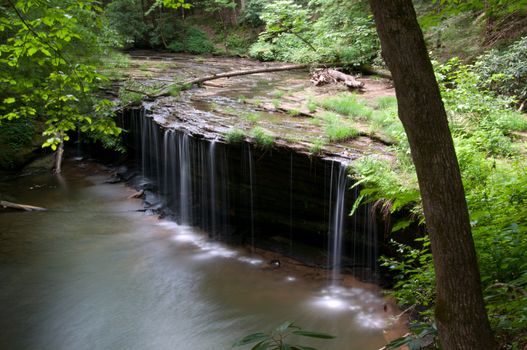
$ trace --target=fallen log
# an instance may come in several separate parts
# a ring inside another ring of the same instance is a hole
[[[17,210],[30,211],[46,211],[47,209],[40,207],[23,204],[14,203],[6,201],[0,201],[0,206],[4,208],[8,208]]]
[[[311,82],[316,86],[319,86],[332,83],[342,82],[350,89],[356,89],[360,90],[364,87],[364,83],[357,80],[352,76],[341,72],[337,70],[329,68],[325,68],[323,69],[319,69],[314,71],[311,78]]]
[[[295,65],[290,65],[270,67],[260,68],[248,70],[241,70],[215,74],[193,79],[181,83],[173,84],[169,85],[168,88],[173,85],[179,85],[183,87],[190,87],[197,84],[201,84],[205,82],[222,78],[226,78],[238,76],[255,74],[262,73],[281,71],[300,69],[304,69],[310,66],[307,64],[293,64]],[[155,95],[150,95],[144,94],[150,97],[155,97],[170,96],[170,90],[166,89]]]

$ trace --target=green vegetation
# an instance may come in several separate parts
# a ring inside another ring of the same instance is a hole
[[[478,67],[463,65],[456,59],[436,68],[448,114],[461,169],[472,222],[472,230],[478,254],[485,298],[490,319],[501,343],[517,346],[526,342],[527,321],[525,314],[527,303],[525,292],[527,285],[527,256],[523,253],[527,247],[527,214],[526,210],[527,196],[527,159],[524,151],[525,141],[514,142],[512,132],[527,130],[526,117],[510,109],[513,99],[500,96],[484,88],[484,78],[478,74]],[[403,211],[407,218],[394,224],[392,231],[398,231],[413,225],[423,225],[423,215],[417,181],[404,133],[394,134],[397,144],[393,147],[397,158],[391,162],[370,157],[364,158],[354,164],[354,169],[364,188],[362,193],[367,201],[383,201],[385,208],[393,213]],[[393,242],[400,258],[384,258],[384,264],[398,277],[392,293],[404,306],[416,305],[427,310],[420,315],[426,322],[433,323],[434,289],[434,274],[429,244],[427,236],[415,238],[415,244],[411,246]],[[395,107],[393,101],[381,100],[377,104],[389,111]],[[389,124],[379,119],[381,126]],[[374,113],[375,118],[382,114]]]
[[[41,121],[45,126],[42,134],[48,139],[42,144],[55,150],[69,139],[68,131],[79,130],[92,137],[104,134],[118,136],[120,130],[106,112],[114,107],[109,101],[97,99],[93,93],[107,79],[98,72],[96,66],[102,64],[100,57],[111,56],[110,47],[119,43],[99,17],[102,10],[94,1],[69,0],[40,2],[14,1],[0,7],[2,14],[0,21],[0,35],[3,39],[0,45],[0,121],[19,119]]]
[[[311,98],[309,98],[306,106],[309,112],[312,113],[316,112],[318,106],[316,102]]]
[[[353,95],[346,94],[342,94],[342,95],[335,97],[325,99],[320,101],[320,105],[324,108],[338,113],[342,115],[353,117],[358,117],[367,118],[371,117],[373,111],[370,107],[366,106],[365,102],[360,100]]]
[[[246,113],[241,115],[241,118],[252,124],[256,123],[261,117],[259,114],[255,113]]]
[[[119,100],[124,105],[140,104],[144,96],[153,96],[162,91],[177,96],[190,86],[176,85],[140,85],[132,76],[126,81],[120,69],[130,67],[128,56],[113,51],[122,48],[149,48],[196,54],[225,54],[248,55],[264,61],[274,60],[313,63],[332,63],[351,70],[364,65],[383,65],[373,21],[365,0],[348,2],[329,0],[296,1],[292,0],[248,0],[240,3],[230,0],[206,0],[191,3],[178,0],[116,0],[108,1],[82,0],[13,1],[2,2],[0,6],[0,167],[13,168],[26,161],[37,144],[57,151],[78,131],[110,148],[123,150],[117,138],[121,131],[112,118],[117,105],[97,95],[114,79],[120,80]],[[463,178],[487,306],[492,325],[504,349],[521,349],[527,344],[527,160],[526,146],[527,116],[519,112],[527,110],[527,4],[525,0],[453,1],[428,2],[416,0],[429,49],[439,62],[434,62]],[[319,100],[309,97],[305,107],[317,115],[310,121],[324,131],[312,141],[311,154],[320,154],[326,143],[345,141],[356,137],[366,131],[394,143],[386,149],[391,159],[370,156],[353,163],[355,175],[362,187],[360,200],[383,203],[385,211],[404,218],[392,224],[392,243],[396,256],[384,257],[381,262],[396,277],[392,293],[402,305],[419,309],[419,323],[414,336],[404,340],[419,342],[422,334],[434,334],[435,278],[417,179],[406,135],[397,115],[397,100],[392,96],[367,101],[358,95],[343,93]],[[256,112],[244,113],[226,106],[222,112],[238,117],[253,128],[249,133],[234,127],[224,135],[227,142],[238,143],[250,136],[259,147],[268,149],[274,146],[275,137],[257,124],[264,117]],[[308,335],[289,322],[273,333],[248,336],[239,345],[259,341],[261,349],[283,346],[287,334]],[[153,77],[152,71],[168,69],[165,64],[155,63],[137,66],[140,76]],[[295,89],[283,87],[268,94],[274,107],[278,110],[285,94]],[[401,243],[397,234],[401,231],[413,236],[413,242]],[[300,110],[290,109],[287,113],[292,116],[300,114]],[[262,102],[253,97],[252,104],[258,105]],[[243,103],[248,99],[241,95],[238,100]],[[196,62],[207,62],[201,56]]]
[[[236,128],[232,128],[225,134],[225,138],[228,143],[238,143],[242,142],[245,138],[246,136],[243,130]]]
[[[328,140],[331,142],[341,141],[356,137],[359,133],[349,122],[344,120],[339,116],[333,113],[325,112],[320,118],[323,122],[325,134]]]
[[[266,23],[265,31],[261,33],[258,42],[253,45],[249,52],[251,56],[265,61],[274,60],[297,62],[344,62],[351,65],[358,65],[372,61],[377,55],[379,47],[372,20],[367,14],[368,10],[363,2],[353,2],[347,3],[328,1],[312,1],[306,6],[291,0],[279,0],[265,4],[259,17]]]
[[[265,149],[272,148],[274,145],[274,136],[271,135],[266,132],[263,128],[259,127],[254,127],[251,132],[251,136],[253,137],[256,144],[258,146]]]
[[[286,343],[286,339],[292,335],[304,337],[323,339],[333,339],[336,337],[325,333],[309,331],[303,329],[293,324],[293,322],[285,322],[269,333],[260,332],[248,335],[236,342],[233,347],[243,346],[256,343],[251,349],[272,350],[279,350],[284,349],[299,350],[306,349],[317,350],[311,347],[307,347],[296,345]]]
[[[314,140],[314,141],[310,148],[309,147],[309,152],[314,155],[320,154],[325,144],[323,139],[317,138],[319,139]]]

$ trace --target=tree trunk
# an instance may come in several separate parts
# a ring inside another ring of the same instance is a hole
[[[64,146],[63,141],[61,136],[61,141],[57,148],[57,149],[55,153],[55,159],[54,164],[53,171],[55,174],[59,174],[61,173],[62,159],[63,161]]]
[[[435,315],[442,347],[446,350],[492,350],[497,348],[486,314],[482,294],[476,254],[472,237],[467,206],[452,137],[449,130],[447,118],[433,70],[411,0],[369,0],[373,13],[381,43],[383,56],[392,74],[398,102],[399,116],[404,126],[409,141],[421,192],[425,217],[431,243],[436,276],[436,287],[437,293]]]

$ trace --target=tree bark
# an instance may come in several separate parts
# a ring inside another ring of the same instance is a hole
[[[61,137],[61,141],[58,146],[56,151],[55,152],[55,159],[54,163],[53,172],[56,174],[60,174],[62,169],[62,164],[64,149],[64,144],[62,140],[62,135]]]
[[[392,74],[397,98],[400,118],[403,124],[409,141],[421,192],[426,223],[431,241],[436,277],[436,298],[435,315],[442,347],[446,350],[492,350],[497,348],[487,317],[482,296],[480,277],[460,172],[445,110],[424,41],[411,0],[369,0],[373,13],[381,43],[383,56]]]

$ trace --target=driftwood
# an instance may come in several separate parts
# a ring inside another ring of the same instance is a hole
[[[23,204],[14,203],[6,201],[0,201],[0,206],[4,208],[8,208],[13,209],[27,211],[46,211],[47,209],[40,207]]]
[[[315,70],[311,77],[311,81],[315,86],[319,86],[332,83],[342,82],[350,89],[361,89],[364,87],[364,83],[357,80],[352,76],[330,68],[321,69]]]

